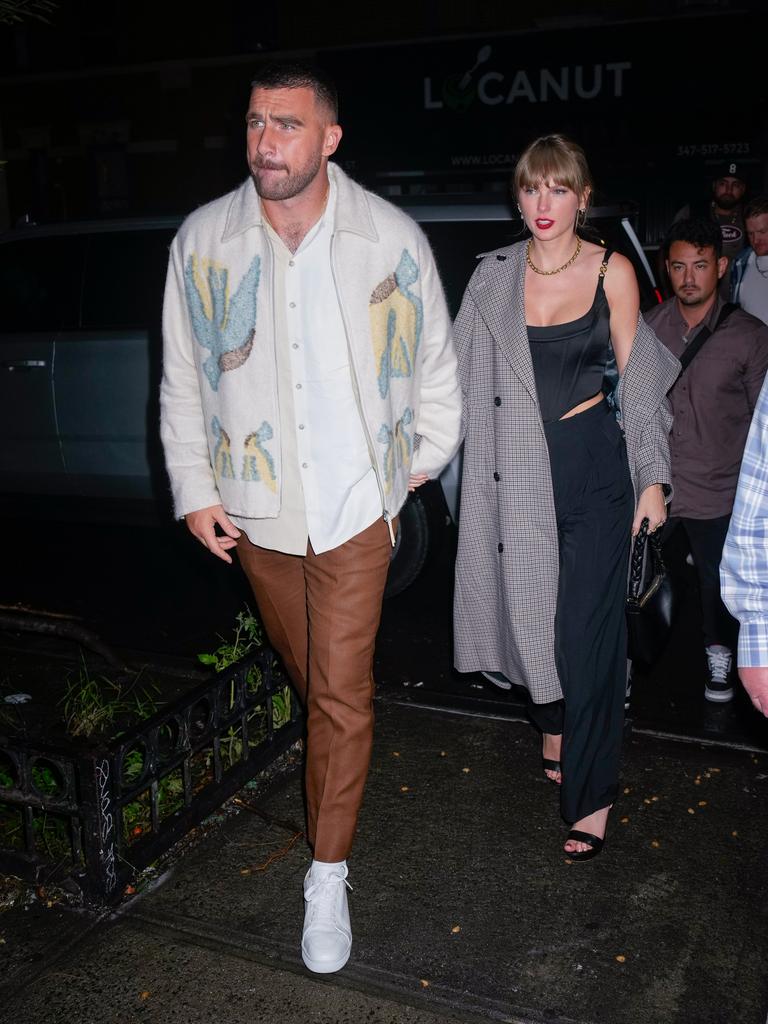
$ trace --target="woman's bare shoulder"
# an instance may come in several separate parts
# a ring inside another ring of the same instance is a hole
[[[608,265],[608,269],[606,273],[606,283],[610,276],[621,278],[630,277],[634,279],[636,277],[634,268],[630,260],[621,253],[615,251],[610,254]],[[605,253],[606,249],[601,251]]]

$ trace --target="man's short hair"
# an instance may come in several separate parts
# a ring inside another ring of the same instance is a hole
[[[338,121],[338,95],[336,85],[325,70],[315,63],[295,61],[296,62],[277,62],[267,64],[257,70],[251,82],[251,88],[280,89],[311,88],[314,92],[316,101],[326,107],[334,124]]]
[[[749,218],[756,217],[768,213],[768,195],[760,195],[755,197],[747,203],[744,209],[744,217],[745,221]]]
[[[669,252],[672,244],[679,241],[687,243],[698,249],[712,247],[718,260],[722,254],[722,236],[720,224],[711,218],[693,218],[681,219],[672,223],[665,236],[663,246],[665,258],[669,258]]]

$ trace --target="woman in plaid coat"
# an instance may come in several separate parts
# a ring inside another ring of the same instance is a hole
[[[560,135],[537,138],[519,158],[513,188],[531,238],[484,255],[468,285],[455,326],[463,400],[464,459],[454,613],[456,669],[482,672],[501,685],[522,684],[529,690],[529,714],[542,733],[546,777],[561,784],[561,813],[573,825],[563,848],[572,859],[588,859],[601,851],[610,807],[617,795],[626,679],[625,599],[630,538],[647,517],[651,531],[664,523],[670,483],[668,435],[672,420],[666,396],[680,365],[642,320],[635,272],[627,259],[579,237],[593,185],[582,148]],[[617,369],[619,419],[605,397]]]

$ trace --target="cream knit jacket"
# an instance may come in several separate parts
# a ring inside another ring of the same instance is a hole
[[[161,387],[161,433],[177,516],[219,503],[231,514],[251,518],[274,518],[279,514],[281,498],[281,445],[278,409],[271,254],[254,185],[249,178],[237,189],[192,213],[183,223],[171,246],[163,314],[163,373]],[[459,443],[461,404],[451,323],[433,254],[421,229],[410,217],[349,179],[337,165],[327,165],[338,192],[331,254],[333,274],[346,330],[353,386],[381,494],[383,518],[390,520],[405,502],[410,473],[437,475],[455,453]]]

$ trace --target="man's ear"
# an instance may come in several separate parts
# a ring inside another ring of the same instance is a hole
[[[342,137],[343,133],[341,126],[337,124],[327,126],[324,132],[324,137],[322,154],[327,157],[331,156],[337,149]]]
[[[724,275],[727,269],[728,265],[728,258],[722,255],[718,260],[718,279],[721,279]]]

